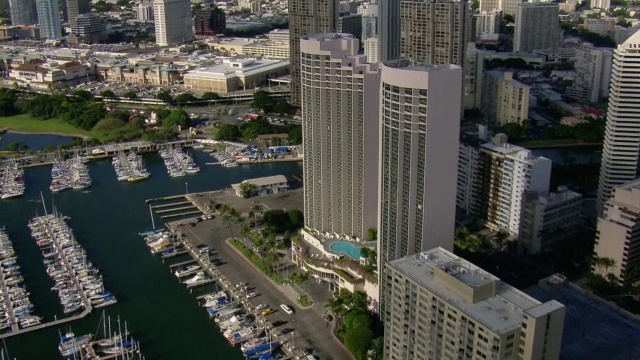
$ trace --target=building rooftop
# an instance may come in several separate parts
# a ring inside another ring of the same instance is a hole
[[[383,63],[386,67],[403,69],[413,71],[430,72],[428,71],[446,70],[460,68],[459,66],[451,64],[433,65],[417,63],[411,60],[395,60],[393,61],[388,61]]]
[[[289,62],[284,60],[269,60],[265,59],[259,60],[248,58],[238,59],[229,60],[219,64],[189,71],[185,76],[189,76],[211,78],[232,78],[238,76],[249,76],[263,72],[273,70],[284,67],[289,66]]]
[[[392,261],[389,265],[445,300],[477,322],[497,333],[506,333],[520,327],[523,312],[528,311],[538,312],[557,305],[534,309],[542,304],[528,295],[505,283],[490,273],[442,248],[434,248],[434,249]],[[474,302],[468,301],[455,290],[462,288],[472,291],[480,287],[483,293],[489,287],[494,290],[493,294]],[[438,271],[444,272],[460,283],[454,284],[444,284],[438,278]]]
[[[247,180],[243,181],[257,186],[266,186],[279,183],[287,183],[288,181],[284,175],[276,175],[272,176],[257,178]]]

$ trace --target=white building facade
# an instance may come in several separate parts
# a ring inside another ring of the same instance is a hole
[[[640,150],[640,82],[637,81],[640,70],[640,31],[638,31],[614,51],[613,65],[605,134],[598,191],[597,208],[599,214],[601,214],[605,203],[612,194],[614,187],[627,183],[639,177]]]
[[[576,60],[574,64],[575,70],[575,76],[573,84],[568,90],[568,94],[574,98],[593,103],[597,103],[604,98],[609,96],[609,92],[613,60],[613,50],[606,48],[597,48],[587,43],[576,49]]]

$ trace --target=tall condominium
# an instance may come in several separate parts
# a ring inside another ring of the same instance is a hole
[[[640,264],[640,178],[614,188],[613,196],[605,204],[604,211],[597,223],[596,242],[594,253],[598,258],[607,258],[613,260],[613,264],[607,265],[596,262],[592,265],[594,272],[606,277],[609,274],[613,274],[620,283],[625,285],[633,283],[640,278],[640,273],[637,269]]]
[[[62,37],[62,28],[60,22],[60,14],[57,0],[36,0],[37,10],[40,29],[41,38],[48,40],[60,40]]]
[[[482,359],[520,359],[535,360],[559,358],[564,327],[565,306],[554,300],[543,303],[507,284],[488,272],[442,248],[433,249],[392,261],[387,266],[386,276],[381,278],[388,289],[388,297],[384,309],[384,359],[391,360]]]
[[[138,5],[136,9],[137,17],[138,20],[143,22],[152,21],[154,20],[154,9],[153,4],[154,0],[142,0]]]
[[[336,33],[337,21],[339,13],[339,0],[288,0],[289,27],[290,32],[291,96],[290,100],[293,106],[301,106],[301,90],[300,39],[302,36],[323,33]]]
[[[193,34],[190,0],[154,0],[154,8],[155,28],[156,44],[163,46],[182,43],[189,41],[193,39]]]
[[[557,3],[543,3],[537,2],[535,3],[528,3],[518,4],[515,19],[514,45],[513,50],[523,52],[531,52],[534,50],[556,48],[560,40],[559,15],[559,8]]]
[[[639,177],[640,149],[640,84],[636,81],[640,67],[640,31],[638,31],[614,51],[614,56],[606,126],[598,190],[597,209],[601,215],[605,203],[611,195],[614,187],[632,181]]]
[[[530,87],[513,79],[513,72],[487,71],[484,77],[482,99],[482,108],[485,118],[490,122],[500,125],[504,125],[510,123],[516,123],[522,125],[528,118]]]
[[[611,77],[613,58],[613,50],[606,48],[596,48],[592,44],[586,43],[579,48],[576,48],[576,59],[574,63],[575,71],[575,75],[573,85],[568,88],[568,93],[571,97],[585,101],[596,103],[605,97],[609,97],[609,90]]]
[[[32,25],[38,22],[36,7],[36,0],[9,0],[9,8],[11,20],[11,24],[14,26],[23,25]]]
[[[590,3],[590,7],[593,9],[599,9],[608,10],[611,6],[611,0],[591,0]]]
[[[475,43],[469,42],[465,54],[465,62],[463,66],[465,83],[464,88],[464,108],[467,109],[482,108],[482,97],[484,74],[484,59],[489,54],[485,51],[476,47]]]
[[[379,29],[380,29],[378,37],[379,43],[378,50],[379,48],[379,61],[386,61],[400,59],[400,30],[401,26],[400,19],[400,4],[401,0],[378,0],[379,10]]]
[[[461,145],[459,164],[457,204],[461,209],[482,219],[489,228],[506,232],[512,235],[517,235],[521,229],[522,210],[527,192],[535,193],[542,196],[548,196],[552,163],[550,159],[533,155],[531,151],[508,143],[507,135],[499,134],[492,138],[491,143],[472,140]]]
[[[475,31],[476,36],[484,34],[495,34],[499,33],[500,29],[501,17],[501,13],[495,9],[490,11],[483,11],[479,13],[473,15],[474,17],[476,26]]]
[[[300,43],[301,58],[302,114],[304,158],[303,171],[305,181],[304,192],[305,226],[324,234],[335,234],[350,239],[354,237],[363,239],[368,228],[377,228],[377,198],[379,111],[379,96],[380,76],[377,64],[367,64],[366,57],[358,54],[359,42],[349,34],[321,34],[302,37]]]
[[[90,0],[66,0],[66,4],[69,24],[73,32],[73,30],[77,23],[76,22],[78,15],[92,12],[91,11]]]
[[[401,0],[400,5],[400,58],[415,61],[419,63],[438,64],[451,64],[462,65],[464,58],[464,51],[468,42],[470,25],[469,6],[466,0],[458,1],[436,0]]]
[[[451,250],[454,232],[457,165],[457,158],[459,143],[460,106],[453,105],[461,103],[462,69],[455,65],[417,65],[407,60],[384,62],[382,66],[380,157],[378,259],[382,265],[388,261],[434,247],[441,246]]]
[[[501,11],[503,15],[515,15],[516,11],[517,5],[523,3],[523,0],[480,0],[480,12],[491,11]]]

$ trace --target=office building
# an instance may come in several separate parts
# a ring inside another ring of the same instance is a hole
[[[582,26],[587,30],[598,34],[604,36],[606,36],[615,31],[617,19],[613,18],[612,19],[596,18],[586,18]]]
[[[534,155],[531,151],[508,143],[508,137],[504,134],[498,134],[488,142],[484,142],[488,135],[484,135],[478,138],[470,137],[464,137],[459,150],[458,186],[456,198],[456,203],[459,208],[467,213],[478,217],[490,229],[508,233],[513,236],[519,233],[522,223],[522,209],[524,205],[526,193],[534,193],[545,197],[549,196],[549,187],[552,163],[550,159]]]
[[[476,37],[480,35],[487,34],[498,34],[500,29],[501,17],[501,13],[495,9],[490,11],[484,11],[473,15],[475,19],[475,26],[476,24],[475,33]]]
[[[599,9],[608,10],[611,6],[611,0],[591,0],[590,3],[591,10],[592,9]]]
[[[568,95],[576,99],[593,103],[596,103],[609,96],[613,57],[613,50],[606,48],[596,48],[592,44],[586,43],[579,48],[576,48],[576,59],[574,63],[575,75],[572,86],[568,88]]]
[[[336,33],[347,34],[351,34],[354,38],[358,39],[360,45],[362,38],[363,24],[362,19],[362,15],[356,14],[345,14],[341,14],[338,19]]]
[[[181,44],[192,40],[193,36],[191,10],[190,0],[154,0],[154,10],[155,28],[156,44],[163,46],[174,44]]]
[[[528,120],[528,111],[529,105],[530,87],[514,79],[512,72],[489,71],[485,73],[483,86],[482,103],[482,109],[486,120],[499,125],[504,125],[510,123],[516,123],[522,125]]]
[[[76,25],[76,21],[77,17],[81,14],[90,13],[91,11],[90,0],[66,0],[66,6],[69,26],[71,27],[72,31]]]
[[[560,355],[566,309],[562,304],[554,300],[543,303],[507,284],[488,272],[442,248],[433,249],[392,261],[386,267],[386,275],[380,279],[390,291],[384,309],[384,359],[390,360],[473,359],[558,359]]]
[[[13,26],[24,25],[32,25],[37,23],[38,21],[36,6],[36,0],[9,0],[9,10],[11,19],[11,23]]]
[[[520,229],[518,235],[518,250],[522,253],[533,255],[552,252],[560,241],[569,239],[577,233],[581,224],[582,195],[570,190],[565,186],[560,186],[556,192],[551,192],[547,195],[534,192],[526,193],[524,202]]]
[[[149,22],[154,20],[154,8],[153,4],[154,0],[142,0],[138,5],[136,9],[137,19],[143,22]]]
[[[214,36],[223,32],[226,27],[226,16],[224,11],[216,7],[206,10],[197,10],[194,17],[195,29],[195,36]]]
[[[37,9],[41,38],[48,40],[58,40],[62,39],[62,29],[60,21],[60,14],[57,0],[36,0]]]
[[[379,53],[379,61],[399,60],[401,51],[400,48],[401,38],[400,34],[401,30],[400,11],[400,6],[401,0],[378,0],[379,20],[379,28],[383,31],[380,31],[378,37],[379,43],[378,47]]]
[[[105,40],[107,36],[105,23],[99,15],[95,13],[87,13],[85,14],[81,14],[75,19],[76,24],[72,29],[73,35],[77,37],[78,41],[85,44],[93,44]]]
[[[518,4],[515,19],[514,44],[513,50],[521,52],[532,52],[533,50],[555,48],[558,44],[560,40],[559,15],[559,8],[557,4],[553,3],[541,3],[528,3]]]
[[[369,38],[365,40],[364,41],[364,53],[366,57],[368,62],[373,63],[379,62],[379,52],[378,45],[379,47],[379,42],[378,38],[374,37],[373,38]]]
[[[640,84],[636,81],[640,67],[640,30],[615,49],[611,78],[611,85],[609,95],[609,102],[606,119],[606,126],[598,191],[597,208],[598,214],[602,214],[605,202],[609,199],[615,187],[634,180],[639,177],[640,149]]]
[[[291,69],[291,94],[290,101],[293,106],[301,106],[300,45],[300,40],[301,36],[324,33],[335,33],[339,11],[339,0],[288,0],[288,7],[290,37]]]
[[[322,34],[303,37],[301,41],[302,73],[302,112],[304,157],[303,174],[305,179],[304,196],[305,226],[322,234],[349,239],[364,239],[367,229],[376,228],[377,218],[378,141],[379,99],[380,76],[377,64],[368,64],[364,56],[358,54],[359,42],[349,34]]]
[[[468,4],[465,0],[461,1],[448,1],[442,0],[434,1],[412,0],[401,0],[400,5],[400,58],[420,63],[437,64],[450,64],[463,65],[464,51],[468,42],[470,25],[469,10]]]
[[[289,71],[289,62],[282,60],[273,60],[246,58],[239,59],[233,58],[223,59],[223,63],[202,68],[190,70],[184,74],[184,85],[186,89],[208,92],[224,93],[236,91],[253,89],[257,87],[266,86],[269,79],[286,75]]]
[[[480,5],[479,12],[501,11],[503,16],[508,14],[514,16],[516,13],[517,5],[523,3],[523,0],[480,0]]]
[[[382,63],[382,74],[380,174],[379,245],[378,258],[381,263],[437,246],[451,249],[454,229],[457,165],[460,107],[450,105],[461,102],[462,69],[455,65],[436,65],[430,66],[414,65],[408,60]]]
[[[621,285],[631,284],[640,278],[640,272],[636,270],[640,264],[640,178],[624,184],[615,187],[611,198],[606,201],[603,212],[597,223],[596,242],[594,249],[594,255],[598,258],[605,258],[613,260],[612,264],[605,265],[596,261],[592,266],[592,271],[605,277],[612,273]]]

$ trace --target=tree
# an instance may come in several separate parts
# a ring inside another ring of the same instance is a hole
[[[368,228],[367,231],[366,236],[366,240],[369,241],[375,241],[377,238],[377,230],[373,228]]]
[[[156,99],[163,101],[168,103],[173,101],[173,99],[169,92],[161,91],[156,95]]]
[[[246,181],[244,181],[239,185],[239,189],[240,193],[243,198],[249,198],[257,195],[257,186],[253,184]]]
[[[463,251],[467,251],[472,253],[476,252],[480,249],[482,245],[482,241],[475,234],[471,234],[468,228],[465,226],[456,229],[454,235],[454,245],[459,249]]]
[[[12,90],[4,89],[0,89],[0,116],[9,116],[18,114],[21,110],[16,106],[17,98],[15,92]]]
[[[116,95],[112,90],[108,89],[101,92],[100,91],[100,96],[104,98],[115,98],[116,96]]]
[[[77,90],[73,92],[73,96],[74,96],[80,100],[85,101],[89,101],[93,98],[93,94],[89,91],[85,90]]]
[[[298,229],[302,227],[304,223],[304,217],[302,211],[301,211],[297,209],[292,209],[287,211],[288,221],[289,219],[289,224],[288,228],[293,229]]]
[[[254,227],[257,227],[257,215],[259,214],[262,216],[264,210],[264,206],[260,203],[256,202],[255,201],[251,207],[250,206],[250,210],[253,214],[254,218]]]
[[[130,90],[126,92],[122,95],[126,98],[132,100],[136,99],[138,97],[136,92],[134,91]]]
[[[215,100],[220,98],[219,94],[212,92],[206,92],[202,95],[201,99],[204,100]]]
[[[21,141],[15,141],[8,144],[6,148],[7,148],[8,151],[22,151],[27,149],[28,147],[26,143],[24,141],[20,140]]]
[[[372,344],[373,340],[375,337],[374,331],[369,328],[363,327],[358,327],[346,332],[344,337],[344,341],[345,347],[349,350],[356,360],[366,360],[367,356],[366,354]]]
[[[181,93],[175,97],[175,101],[180,105],[190,102],[199,100],[198,99],[198,98],[189,93]]]
[[[262,90],[257,90],[254,94],[253,106],[260,109],[266,113],[270,112],[275,102],[271,97],[270,93],[266,91]]]
[[[297,125],[291,128],[288,133],[288,143],[291,144],[301,144],[302,142],[302,126]]]
[[[291,112],[292,111],[292,107],[288,102],[284,101],[280,101],[274,104],[272,110],[274,113],[283,114],[287,114]]]
[[[231,124],[223,124],[216,133],[214,137],[217,140],[226,140],[230,141],[237,140],[241,135],[239,128],[235,125]]]
[[[162,122],[163,127],[174,127],[179,125],[183,130],[190,126],[191,120],[188,114],[184,110],[180,109],[177,109],[172,111],[170,115],[165,118]]]
[[[359,327],[372,328],[373,326],[373,321],[371,315],[366,311],[359,309],[349,311],[344,317],[343,324],[345,333],[351,330]]]

